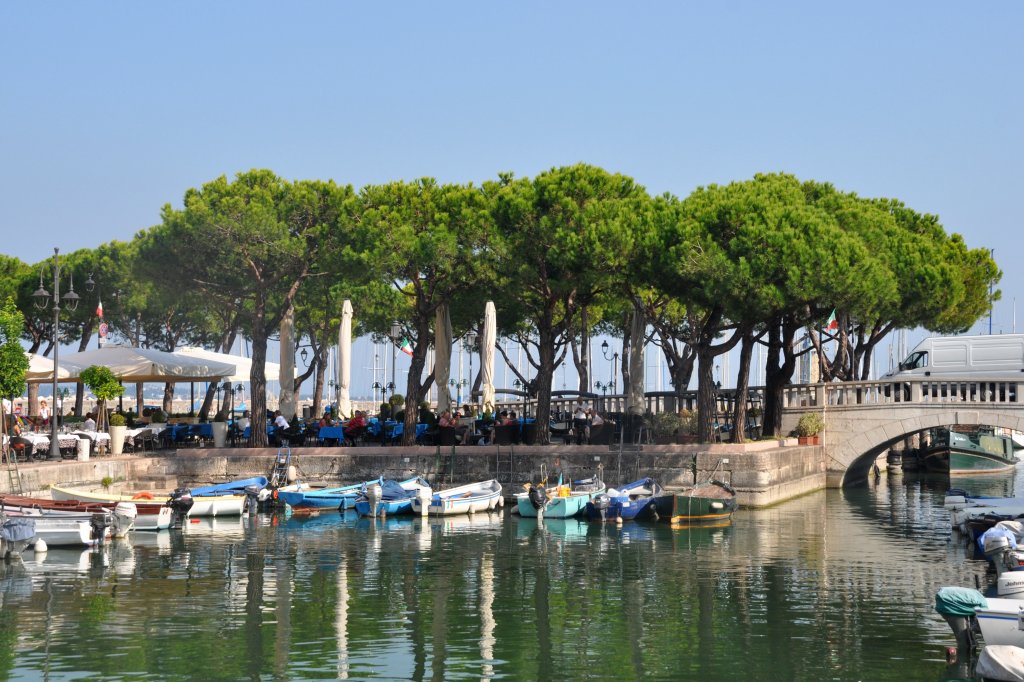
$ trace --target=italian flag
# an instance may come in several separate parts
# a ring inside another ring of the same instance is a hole
[[[401,344],[399,345],[399,349],[404,353],[411,357],[413,354],[413,349],[408,339],[403,337]]]
[[[836,312],[834,308],[829,317],[825,327],[825,331],[838,331],[838,324],[836,316]]]
[[[103,318],[103,308],[102,301],[100,300],[97,307],[96,312],[97,317],[102,318]]]

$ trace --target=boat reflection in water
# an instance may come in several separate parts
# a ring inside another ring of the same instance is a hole
[[[942,585],[971,584],[986,571],[983,563],[965,560],[961,545],[949,542],[948,513],[942,507],[941,490],[897,477],[885,477],[870,488],[821,491],[768,509],[737,511],[730,527],[673,528],[667,523],[592,524],[571,519],[523,519],[506,514],[465,517],[357,519],[338,514],[302,519],[263,515],[240,523],[191,524],[184,531],[144,534],[124,554],[54,553],[40,563],[0,566],[0,619],[17,637],[0,638],[3,677],[36,680],[59,670],[59,677],[188,679],[196,676],[197,659],[218,653],[215,677],[226,679],[563,679],[596,678],[696,680],[859,679],[940,679],[948,670],[940,652],[953,641],[947,625],[934,613],[933,594]],[[82,646],[83,628],[88,628],[91,646]]]

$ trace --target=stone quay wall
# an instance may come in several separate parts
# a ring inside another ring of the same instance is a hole
[[[735,487],[740,506],[764,507],[826,487],[824,448],[767,441],[738,445],[646,445],[639,449],[591,445],[420,447],[305,447],[292,450],[292,461],[300,480],[314,484],[345,484],[373,479],[379,476],[401,479],[421,474],[437,487],[447,487],[496,477],[503,485],[507,496],[522,491],[525,482],[579,479],[597,475],[612,486],[651,476],[669,489],[690,485],[696,480],[718,479]],[[110,489],[153,490],[214,483],[268,474],[277,456],[278,449],[193,448],[149,456],[95,457],[86,462],[39,463],[18,466],[25,493],[44,493],[51,484],[97,488],[104,477],[113,482]],[[0,493],[14,491],[12,477],[0,475]]]

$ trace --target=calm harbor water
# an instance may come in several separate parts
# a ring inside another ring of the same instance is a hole
[[[389,518],[381,523],[333,513],[311,518],[275,516],[195,522],[184,532],[136,535],[99,551],[58,550],[0,567],[0,677],[7,679],[157,679],[632,680],[955,680],[963,671],[946,663],[943,649],[954,642],[947,626],[933,611],[933,592],[946,584],[972,585],[986,566],[969,558],[940,505],[945,480],[882,475],[880,482],[861,489],[818,492],[767,510],[739,512],[728,528],[673,530],[665,524],[604,525],[552,520],[541,523],[505,514],[446,519]],[[1013,477],[972,486],[996,493],[1013,493]]]

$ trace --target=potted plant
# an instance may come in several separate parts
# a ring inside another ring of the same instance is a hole
[[[111,455],[121,455],[123,452],[123,447],[127,429],[125,416],[119,413],[113,413],[109,419],[109,432],[111,440]]]
[[[104,366],[93,365],[82,371],[80,375],[80,379],[98,399],[97,422],[97,431],[101,431],[108,425],[105,404],[107,400],[111,400],[123,394],[125,390],[117,378],[109,368]]]
[[[819,434],[824,428],[824,420],[821,414],[817,412],[807,412],[802,415],[797,424],[796,430],[799,444],[804,445],[817,445],[819,442]]]
[[[167,417],[165,413],[160,409],[155,409],[151,411],[150,416],[151,423],[156,424],[165,424],[167,421]]]
[[[678,411],[679,425],[675,433],[675,442],[678,444],[690,444],[698,442],[697,434],[698,426],[697,412],[683,408]]]
[[[214,447],[220,448],[225,447],[227,436],[227,423],[226,414],[221,410],[216,413],[211,424],[214,443]]]

